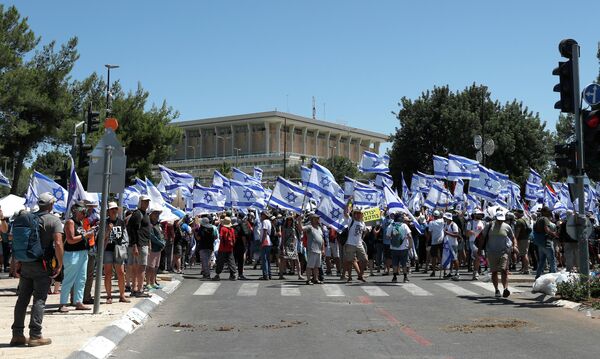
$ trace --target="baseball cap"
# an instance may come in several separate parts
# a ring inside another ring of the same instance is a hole
[[[502,221],[506,220],[506,212],[502,211],[497,211],[495,216],[496,220],[498,220]]]
[[[433,211],[433,216],[437,218],[441,217],[442,215],[440,211],[436,210]]]
[[[151,200],[149,196],[147,195],[141,195],[139,198],[140,201],[144,201],[148,200],[149,201]]]
[[[38,206],[46,206],[52,204],[56,202],[56,198],[49,192],[45,192],[41,194],[40,194],[38,198]]]

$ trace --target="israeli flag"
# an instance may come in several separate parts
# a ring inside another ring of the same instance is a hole
[[[180,209],[175,207],[172,205],[168,203],[165,203],[165,208],[175,217],[179,219],[182,219],[185,215],[186,213]]]
[[[476,209],[481,209],[480,202],[477,198],[470,194],[466,194],[466,204],[467,212],[469,213],[473,213]]]
[[[381,156],[375,153],[368,151],[364,151],[361,161],[359,165],[359,169],[361,172],[372,173],[385,173],[389,172],[389,156],[385,154]]]
[[[122,204],[128,209],[132,210],[138,208],[139,198],[141,195],[139,189],[133,186],[129,186],[124,189],[123,195],[123,199]]]
[[[146,186],[147,194],[150,198],[151,204],[150,206],[158,207],[162,208],[167,201],[166,200],[163,194],[159,190],[152,182],[150,179],[146,178]]]
[[[433,156],[433,160],[434,176],[436,179],[440,179],[444,180],[447,179],[448,175],[448,169],[449,163],[448,159],[440,156],[434,155]]]
[[[394,193],[390,187],[386,185],[383,189],[383,193],[384,201],[388,209],[388,213],[404,213],[408,215],[414,225],[415,229],[421,234],[423,234],[420,225],[410,210],[398,196]]]
[[[147,189],[146,182],[136,177],[135,180],[135,184],[132,186],[136,187],[141,194],[147,195]]]
[[[527,182],[531,182],[530,183],[539,185],[539,186],[541,190],[542,179],[541,175],[534,170],[530,168],[530,174],[529,174]]]
[[[448,206],[449,202],[449,192],[438,184],[433,184],[429,190],[427,197],[424,203],[425,206],[432,209],[437,208],[444,208]]]
[[[380,201],[380,191],[377,189],[367,188],[355,187],[353,197],[353,205],[364,208],[377,207]]]
[[[3,175],[1,171],[0,172],[0,186],[2,186],[6,187],[11,188],[11,185],[9,179]]]
[[[239,169],[234,167],[233,169],[232,167],[232,175],[233,179],[239,182],[251,184],[261,186],[260,180],[258,180],[254,177],[247,174]]]
[[[415,212],[420,211],[423,205],[424,200],[423,198],[423,194],[420,192],[414,192],[412,196],[408,201],[406,205],[411,212]]]
[[[461,179],[457,179],[455,184],[454,191],[453,195],[455,198],[462,199],[464,192],[464,181]]]
[[[263,171],[262,169],[258,167],[254,167],[254,178],[261,182],[263,177]]]
[[[66,212],[68,217],[70,214],[70,210],[73,204],[77,202],[89,199],[87,193],[84,189],[82,184],[77,174],[76,174],[74,162],[72,158],[70,158],[71,162],[71,169],[69,182],[68,187],[68,194],[67,207]]]
[[[387,185],[391,187],[393,186],[393,180],[392,176],[386,173],[377,173],[375,180],[375,187],[382,189],[384,185]]]
[[[212,187],[219,188],[224,188],[229,182],[229,180],[226,176],[222,175],[219,171],[215,170],[213,174],[213,178]]]
[[[417,173],[415,173],[414,175],[413,173],[411,180],[411,184],[410,191],[413,193],[420,191],[421,176]]]
[[[565,204],[568,210],[575,210],[573,202],[571,199],[571,196],[569,190],[568,184],[564,183],[561,183],[561,185],[560,189],[557,194],[558,194],[559,200],[564,204]]]
[[[443,244],[442,262],[442,266],[445,270],[446,269],[450,268],[452,263],[455,259],[454,254],[449,243],[449,241],[444,239]]]
[[[410,197],[410,192],[409,188],[406,183],[403,175],[402,182],[402,199],[404,200],[408,200]]]
[[[469,189],[470,193],[477,195],[481,198],[487,200],[494,203],[497,199],[500,191],[501,186],[500,181],[498,177],[494,171],[488,169],[480,165],[478,166],[479,172],[478,178],[470,182]]]
[[[31,187],[31,198],[34,203],[29,203],[29,207],[31,208],[36,205],[40,194],[47,192],[51,193],[56,199],[53,209],[55,212],[64,213],[67,209],[68,191],[48,177],[34,170],[30,185]]]
[[[509,176],[506,174],[501,173],[496,171],[491,170],[497,177],[500,183],[501,189],[506,189],[509,181]]]
[[[309,196],[318,201],[319,201],[321,197],[326,196],[333,198],[338,198],[343,201],[344,192],[337,183],[332,173],[326,168],[313,161],[311,173],[306,190]]]
[[[245,183],[235,180],[230,180],[231,201],[233,207],[237,207],[245,209],[251,208],[255,208],[259,210],[265,210],[265,199],[264,188],[253,183]]]
[[[321,200],[318,204],[315,212],[321,219],[321,221],[330,226],[331,226],[340,232],[344,229],[345,225],[345,203],[341,199],[341,198],[329,196],[323,196]]]
[[[195,184],[193,192],[193,211],[194,215],[199,215],[204,214],[221,212],[225,209],[226,201],[226,196],[222,189],[211,187],[205,187],[198,184]]]
[[[525,191],[525,199],[528,201],[536,201],[543,196],[543,189],[541,183],[539,184],[528,181],[526,182]]]
[[[303,189],[282,177],[278,177],[268,203],[269,206],[287,210],[300,214],[302,214],[302,210],[304,199],[304,193]]]
[[[344,178],[344,200],[346,201],[352,197],[354,193],[355,188],[372,188],[372,187],[366,184],[364,184],[356,180],[346,176]]]
[[[520,192],[520,186],[517,184],[511,181],[508,182],[509,196],[509,204],[511,209],[523,209],[522,206],[523,208]]]
[[[300,169],[301,171],[301,178],[302,184],[305,188],[307,185],[310,178],[311,170],[311,169],[305,166],[301,165]]]
[[[426,174],[421,172],[418,172],[419,178],[419,190],[425,194],[429,192],[430,189],[433,184],[438,184],[438,186],[443,186],[443,184],[441,181],[437,181],[433,175]]]
[[[190,195],[194,186],[195,180],[193,176],[187,173],[178,172],[168,168],[162,165],[159,165],[159,168],[162,180],[165,184],[165,192],[171,194],[175,193],[177,189],[181,189],[183,193]]]
[[[478,162],[458,155],[449,154],[448,159],[448,175],[447,180],[454,181],[458,179],[467,179],[471,180],[477,178]]]

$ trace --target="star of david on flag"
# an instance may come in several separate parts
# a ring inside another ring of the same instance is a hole
[[[444,157],[433,155],[433,159],[434,177],[437,179],[447,179],[448,175],[448,159]]]
[[[389,172],[389,156],[385,155],[379,155],[375,153],[368,151],[364,151],[363,155],[358,167],[361,172],[372,173],[385,173]]]
[[[262,211],[265,207],[265,191],[263,187],[255,184],[242,182],[234,180],[229,180],[230,186],[232,206],[244,209],[254,208]]]
[[[193,191],[193,209],[194,215],[221,212],[226,208],[226,196],[222,189],[211,187],[205,187],[198,184],[195,184]]]
[[[379,204],[380,193],[378,189],[368,188],[355,187],[353,197],[353,205],[356,206],[365,208],[378,206]]]
[[[298,186],[282,177],[278,177],[268,203],[269,206],[288,210],[300,214],[302,213],[302,208],[304,197],[304,191]]]
[[[478,168],[478,163],[477,161],[460,156],[451,154],[449,154],[448,159],[448,173],[447,180],[454,181],[458,179],[467,179],[471,180],[477,178]]]
[[[471,181],[469,187],[469,192],[474,194],[478,196],[483,199],[493,202],[497,200],[501,187],[500,179],[498,177],[495,172],[484,167],[485,166],[478,165],[479,174],[477,179]]]

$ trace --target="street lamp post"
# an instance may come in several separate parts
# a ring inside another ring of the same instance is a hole
[[[74,162],[75,160],[76,155],[77,139],[77,128],[81,127],[85,122],[86,121],[82,121],[75,124],[74,129],[73,136],[72,134],[73,140],[71,151],[71,156]]]
[[[236,168],[238,167],[238,163],[239,151],[242,149],[238,148],[234,148],[234,149],[236,152],[236,157],[235,164]]]
[[[107,118],[110,113],[111,108],[110,103],[110,70],[113,69],[119,68],[121,66],[117,65],[105,64],[105,66],[107,69],[107,85],[106,102]]]
[[[196,148],[193,146],[189,145],[188,148],[192,148],[193,149],[194,159],[196,159]]]

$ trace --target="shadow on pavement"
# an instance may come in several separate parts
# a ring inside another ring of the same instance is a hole
[[[535,302],[528,303],[514,302],[513,300],[506,298],[497,298],[490,296],[483,297],[479,296],[458,296],[458,298],[466,299],[480,304],[493,305],[511,305],[515,308],[557,308],[557,306],[549,303],[540,302],[536,299],[528,299]],[[520,301],[525,298],[519,298]]]

